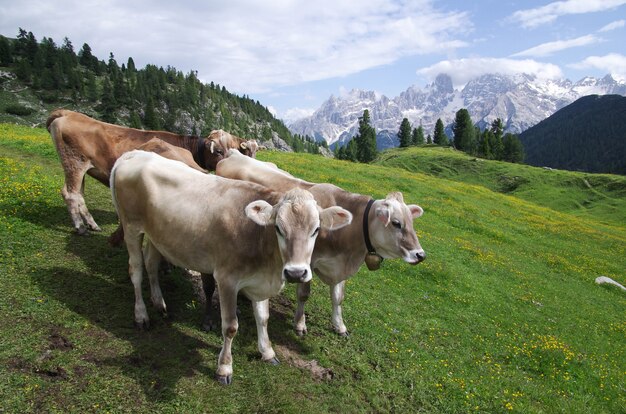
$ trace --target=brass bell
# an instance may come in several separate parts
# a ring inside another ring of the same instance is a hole
[[[365,258],[365,262],[368,269],[368,270],[373,271],[377,270],[380,268],[382,260],[383,260],[382,257],[377,254],[369,253],[368,253]]]

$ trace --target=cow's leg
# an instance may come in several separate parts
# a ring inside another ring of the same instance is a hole
[[[151,299],[154,306],[157,310],[161,312],[164,317],[167,317],[167,310],[160,287],[158,275],[159,275],[159,267],[162,259],[162,255],[150,241],[148,240],[144,253],[145,266],[149,277],[151,292]]]
[[[134,306],[135,322],[137,328],[142,329],[149,327],[149,319],[143,298],[142,293],[143,261],[142,243],[143,239],[143,234],[136,232],[131,232],[126,229],[125,236],[125,240],[129,256],[129,274],[134,287],[135,299],[135,308]]]
[[[216,379],[223,384],[230,384],[232,381],[233,368],[232,367],[232,352],[231,354],[232,343],[238,329],[238,321],[236,312],[237,302],[237,289],[227,283],[218,282],[218,290],[220,297],[221,320],[223,340],[224,342],[218,360],[218,367],[216,373]]]
[[[267,329],[269,317],[269,299],[261,301],[252,301],[253,310],[256,322],[258,339],[258,348],[263,360],[277,366],[279,362],[270,342]]]
[[[213,274],[208,274],[202,273],[201,276],[203,286],[203,290],[205,297],[205,316],[202,325],[203,329],[207,331],[212,331],[215,326],[215,314],[212,303],[212,300],[216,285],[215,280]]]
[[[305,304],[308,299],[310,295],[310,281],[305,283],[299,283],[297,286],[297,308],[294,319],[295,325],[295,331],[298,336],[302,336],[307,333],[306,320],[304,309]]]
[[[85,174],[88,169],[88,165],[76,165],[70,168],[64,162],[65,178],[65,183],[61,191],[61,193],[66,203],[75,229],[78,234],[83,235],[87,233],[86,224],[89,229],[96,231],[101,230],[89,212],[86,206],[82,191]]]
[[[338,283],[330,286],[330,292],[332,304],[332,314],[331,321],[334,329],[339,335],[344,336],[348,336],[347,329],[343,321],[341,304],[342,304],[344,298],[345,280]]]

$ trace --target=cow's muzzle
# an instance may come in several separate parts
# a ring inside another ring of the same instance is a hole
[[[405,261],[410,264],[415,265],[425,260],[426,259],[426,255],[424,251],[422,250],[414,250],[408,252],[408,257],[405,257]]]
[[[287,282],[292,283],[304,283],[310,281],[312,277],[310,269],[306,267],[297,267],[285,267],[283,271],[284,276]]]

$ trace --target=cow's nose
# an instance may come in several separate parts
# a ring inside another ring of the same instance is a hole
[[[415,253],[415,254],[417,258],[418,262],[421,262],[425,260],[426,256],[425,252],[423,251],[419,251]]]
[[[306,279],[308,272],[309,271],[305,268],[291,268],[287,269],[288,268],[284,269],[284,274],[287,281],[293,283],[297,283],[301,282]]]

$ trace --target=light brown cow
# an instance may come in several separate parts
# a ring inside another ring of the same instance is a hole
[[[165,159],[153,153],[133,151],[125,154],[116,162],[111,175],[111,187],[114,203],[124,229],[126,245],[129,253],[129,273],[135,289],[135,323],[144,327],[149,321],[142,295],[141,283],[144,263],[148,273],[151,287],[151,299],[156,308],[165,313],[166,307],[158,282],[158,267],[161,257],[178,266],[214,275],[217,282],[221,305],[222,332],[224,343],[218,359],[217,378],[222,383],[230,383],[232,378],[232,364],[231,345],[238,328],[236,309],[237,293],[241,292],[252,301],[257,326],[258,348],[264,361],[276,363],[277,359],[267,334],[269,311],[268,298],[279,293],[285,282],[307,282],[313,277],[309,265],[316,238],[321,229],[326,232],[349,224],[353,218],[349,212],[339,207],[319,208],[310,193],[301,189],[294,189],[284,193],[275,192],[257,184],[199,173],[176,161]],[[148,245],[141,253],[144,234]]]
[[[311,192],[320,207],[340,206],[351,212],[355,219],[352,224],[336,232],[328,233],[322,232],[318,238],[312,258],[311,267],[324,283],[329,285],[332,304],[332,325],[335,331],[343,336],[347,336],[347,329],[343,321],[341,305],[344,298],[345,281],[357,272],[364,261],[376,261],[382,258],[402,258],[406,263],[417,264],[425,259],[425,253],[420,244],[413,226],[413,220],[423,215],[423,209],[416,205],[405,205],[401,192],[391,193],[383,200],[373,200],[367,196],[351,193],[331,184],[315,184],[296,178],[261,161],[244,157],[234,151],[228,151],[227,156],[217,164],[216,174],[224,177],[245,180],[258,183],[278,191],[286,191],[292,188],[303,188]],[[310,294],[310,283],[300,283],[297,288],[298,306],[295,317],[295,329],[298,336],[307,333],[304,306]],[[211,285],[210,276],[205,276],[206,284]]]
[[[224,148],[236,148],[243,154],[250,157],[254,158],[256,157],[256,153],[260,148],[256,140],[248,140],[233,135],[225,131],[221,130],[215,130],[210,133],[208,138],[217,140],[221,143]]]
[[[247,147],[242,149],[240,141],[222,131],[213,131],[214,138],[206,138],[179,135],[163,131],[146,131],[105,123],[73,111],[59,109],[52,112],[47,121],[47,127],[56,146],[65,174],[65,183],[61,193],[67,205],[75,230],[80,234],[87,234],[87,229],[99,231],[100,229],[87,209],[84,198],[84,178],[86,173],[108,186],[111,169],[116,161],[123,153],[140,147],[152,139],[157,138],[170,144],[191,151],[192,160],[187,156],[178,154],[176,158],[184,161],[193,168],[199,167],[214,171],[217,162],[223,158],[225,150],[229,148],[239,148],[249,152]],[[167,154],[173,154],[170,149]]]

